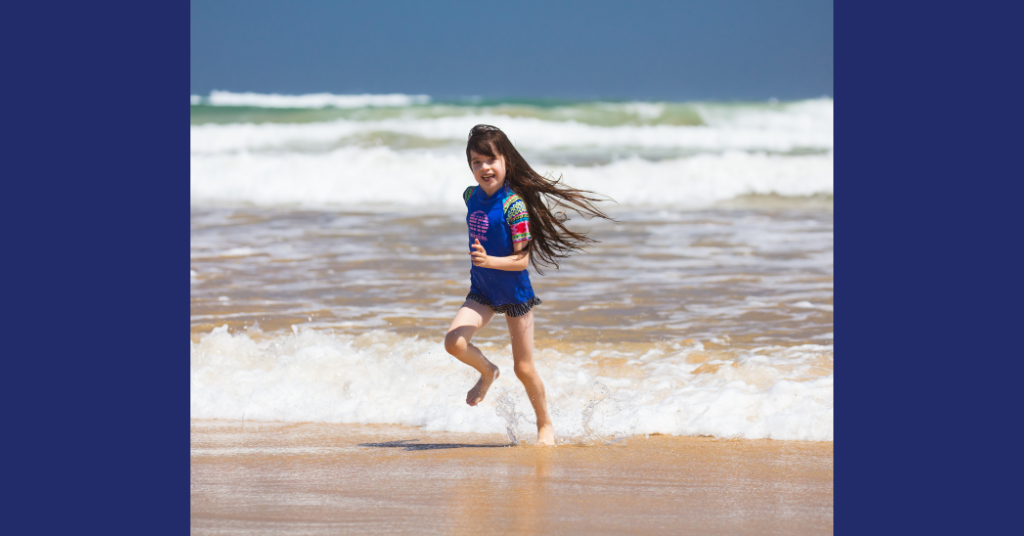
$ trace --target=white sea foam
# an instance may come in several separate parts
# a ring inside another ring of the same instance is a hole
[[[834,107],[832,99],[821,98],[768,107],[756,106],[740,106],[702,105],[698,107],[699,114],[706,124],[713,127],[765,130],[778,132],[785,131],[832,132],[834,121]]]
[[[500,125],[538,171],[564,175],[567,184],[604,193],[624,204],[697,207],[749,194],[776,194],[786,196],[832,195],[833,191],[833,104],[829,98],[782,105],[694,105],[706,124],[699,126],[622,124],[615,126],[598,126],[579,122],[504,115],[487,108],[444,108],[442,117],[411,116],[403,112],[397,117],[370,120],[342,119],[315,123],[205,124],[191,126],[191,190],[193,203],[243,203],[321,207],[364,204],[383,205],[456,206],[463,188],[472,183],[463,154],[467,131],[478,122]],[[644,119],[656,118],[665,111],[665,103],[637,103],[612,104]],[[565,162],[594,162],[594,166],[566,165]]]
[[[532,434],[532,413],[522,387],[512,373],[510,348],[482,347],[504,372],[480,407],[465,406],[465,392],[476,380],[472,370],[445,353],[440,342],[404,338],[377,330],[355,337],[298,329],[293,333],[254,341],[247,333],[229,334],[225,325],[191,344],[190,414],[194,418],[401,424],[443,431],[501,433],[510,425],[523,437]],[[537,367],[544,378],[557,433],[563,437],[607,437],[655,433],[827,441],[833,440],[833,403],[832,346],[770,347],[744,351],[720,352],[698,366],[687,359],[704,348],[699,344],[664,345],[640,355],[623,355],[614,351],[566,354],[544,349],[537,354]],[[516,405],[508,421],[499,416],[498,399]]]
[[[463,154],[431,151],[396,151],[386,147],[363,148],[351,146],[324,153],[252,154],[248,153],[195,156],[191,159],[191,198],[194,203],[250,203],[263,206],[294,205],[313,207],[349,206],[372,204],[445,207],[459,207],[463,190],[473,182]],[[776,194],[786,196],[806,196],[832,193],[833,183],[832,154],[816,155],[794,158],[772,155],[733,151],[656,162],[635,158],[624,159],[604,166],[537,166],[539,171],[560,175],[572,186],[602,193],[625,205],[672,206],[695,207],[750,194]]]
[[[301,150],[321,150],[325,146],[344,143],[349,137],[379,133],[392,133],[434,140],[447,140],[463,143],[471,127],[480,123],[496,125],[503,129],[520,150],[552,150],[576,148],[594,148],[625,151],[632,149],[673,148],[705,151],[748,150],[786,152],[798,149],[830,150],[834,144],[831,124],[806,129],[766,128],[758,124],[748,126],[727,124],[723,119],[723,126],[626,125],[609,127],[590,125],[572,121],[549,121],[533,118],[481,114],[475,115],[412,119],[393,119],[370,121],[341,120],[308,124],[205,124],[191,126],[191,154],[207,154],[234,151]]]
[[[661,103],[635,102],[631,102],[621,105],[622,109],[637,116],[642,119],[649,120],[657,119],[659,117],[665,112],[665,105]]]
[[[206,104],[217,106],[244,106],[270,108],[327,108],[398,107],[430,103],[430,97],[426,95],[380,94],[339,95],[324,93],[297,95],[263,94],[248,92],[242,93],[214,90],[206,100]],[[193,104],[197,104],[197,98],[193,95]]]

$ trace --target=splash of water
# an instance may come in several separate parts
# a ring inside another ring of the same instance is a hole
[[[584,441],[601,440],[602,438],[591,428],[590,424],[596,409],[599,404],[610,396],[610,392],[606,386],[598,382],[594,382],[594,395],[588,401],[582,413],[582,419],[583,437]]]
[[[516,412],[515,399],[505,390],[497,399],[496,414],[505,421],[507,435],[511,444],[518,446],[521,442],[518,435],[518,426],[521,415]]]

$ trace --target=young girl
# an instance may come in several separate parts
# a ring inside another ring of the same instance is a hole
[[[445,339],[445,347],[450,354],[479,371],[482,377],[467,394],[467,404],[474,407],[481,402],[500,371],[471,341],[474,334],[488,324],[496,313],[505,314],[511,340],[515,374],[524,385],[536,415],[539,444],[554,445],[554,432],[546,402],[544,385],[534,365],[532,350],[534,329],[532,308],[542,302],[534,294],[527,269],[531,261],[541,275],[540,265],[552,265],[558,268],[558,261],[594,240],[565,228],[564,222],[568,219],[563,212],[552,213],[550,209],[559,206],[571,209],[586,217],[610,218],[591,204],[600,200],[591,192],[571,188],[540,175],[531,168],[500,129],[487,125],[477,125],[470,132],[466,151],[468,162],[478,186],[466,188],[463,196],[467,206],[471,268],[471,288],[466,300],[451,323]]]

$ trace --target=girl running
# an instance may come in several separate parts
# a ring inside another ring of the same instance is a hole
[[[471,268],[471,288],[466,300],[451,323],[445,338],[445,347],[450,354],[480,372],[481,378],[467,394],[467,404],[474,407],[481,402],[500,371],[470,340],[498,313],[505,315],[511,340],[515,374],[524,385],[535,412],[538,431],[538,444],[554,445],[554,431],[547,407],[544,385],[534,365],[532,350],[534,327],[532,307],[543,302],[534,295],[527,268],[530,263],[542,274],[541,265],[559,267],[558,262],[594,240],[565,228],[565,212],[551,212],[556,207],[568,208],[586,217],[599,217],[614,221],[591,203],[602,201],[593,192],[578,190],[542,176],[531,168],[500,129],[487,125],[477,125],[470,131],[466,154],[477,185],[466,189],[463,196],[467,206]]]

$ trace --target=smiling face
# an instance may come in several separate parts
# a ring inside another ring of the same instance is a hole
[[[483,155],[471,150],[469,153],[470,167],[478,184],[484,189],[488,196],[493,195],[504,183],[506,171],[504,158],[499,154],[495,152],[495,156],[491,156]]]

